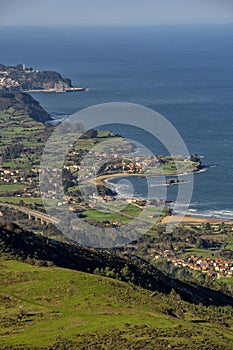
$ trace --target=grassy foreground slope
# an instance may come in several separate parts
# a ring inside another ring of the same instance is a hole
[[[174,293],[167,296],[159,293],[152,297],[150,291],[119,281],[103,277],[56,267],[39,267],[12,260],[5,260],[1,257],[0,264],[1,277],[0,298],[0,349],[117,349],[233,349],[233,331],[232,308],[205,307],[200,305],[193,305],[183,301]]]
[[[106,250],[84,247],[72,241],[68,243],[58,241],[26,231],[16,225],[9,222],[0,222],[0,255],[9,257],[32,264],[44,266],[48,266],[55,265],[59,267],[90,273],[96,273],[121,280],[126,282],[130,281],[136,285],[149,290],[168,294],[173,290],[184,300],[196,304],[223,306],[229,306],[233,307],[233,298],[219,291],[212,290],[198,285],[191,285],[170,277],[151,265],[147,262],[135,256],[126,256],[128,257],[119,256],[110,251]]]

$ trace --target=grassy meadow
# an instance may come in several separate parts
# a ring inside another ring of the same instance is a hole
[[[227,309],[209,308],[187,304],[174,295],[165,296],[160,293],[152,297],[150,292],[130,284],[104,277],[55,267],[44,267],[34,266],[19,262],[0,259],[1,282],[0,291],[0,349],[70,349],[114,349],[117,343],[118,349],[164,349],[169,345],[171,349],[233,349],[233,320],[227,316]],[[172,310],[177,310],[177,306],[181,309],[180,314]],[[224,319],[227,318],[227,323],[218,323]]]

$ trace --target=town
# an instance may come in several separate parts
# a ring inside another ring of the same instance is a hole
[[[182,267],[198,271],[209,276],[213,278],[217,278],[219,279],[223,277],[233,277],[233,260],[225,259],[218,257],[215,258],[211,257],[203,257],[192,255],[184,259],[180,257],[175,256],[170,250],[166,250],[164,251],[158,251],[154,252],[154,259],[160,259],[162,258],[168,261],[172,262],[173,265],[177,267]]]
[[[51,71],[41,71],[33,69],[32,67],[28,68],[23,64],[17,64],[15,67],[11,66],[7,66],[0,64],[0,90],[8,92],[26,91],[31,92],[65,92],[84,91],[87,89],[82,87],[73,87],[70,79],[63,78],[59,73]]]

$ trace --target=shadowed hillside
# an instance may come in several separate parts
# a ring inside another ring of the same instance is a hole
[[[201,303],[205,305],[214,305],[218,306],[229,305],[233,305],[233,298],[220,292],[211,290],[197,285],[190,285],[175,279],[169,277],[142,259],[135,257],[124,258],[116,255],[110,251],[86,248],[75,243],[65,243],[54,240],[25,231],[16,225],[9,223],[0,223],[0,249],[2,255],[7,255],[32,264],[38,264],[47,266],[54,265],[65,268],[91,273],[96,273],[119,279],[123,281],[129,281],[136,285],[155,292],[161,292],[167,294],[174,290],[180,295],[183,300],[196,304]]]
[[[21,92],[8,92],[0,91],[0,111],[5,113],[12,117],[17,116],[26,116],[30,117],[36,121],[44,123],[46,121],[51,120],[50,115],[40,106],[39,102],[35,100],[28,94]]]

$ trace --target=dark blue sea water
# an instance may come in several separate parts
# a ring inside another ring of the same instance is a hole
[[[179,27],[102,28],[88,27],[57,29],[36,28],[0,29],[0,63],[12,65],[22,63],[43,70],[57,70],[64,76],[70,77],[75,85],[89,87],[89,91],[80,93],[54,94],[37,93],[33,95],[48,112],[60,114],[71,114],[85,107],[99,103],[121,101],[138,103],[154,109],[164,115],[179,131],[191,153],[197,153],[204,156],[203,161],[204,165],[213,165],[205,171],[195,175],[195,183],[192,201],[190,208],[197,213],[222,215],[227,218],[233,217],[233,82],[233,26],[202,27]],[[131,179],[136,186],[138,195],[144,195],[144,185],[140,179]],[[132,139],[130,130],[123,128],[119,131]]]

